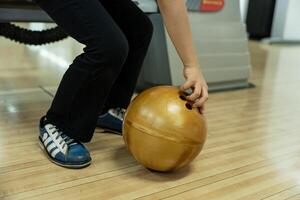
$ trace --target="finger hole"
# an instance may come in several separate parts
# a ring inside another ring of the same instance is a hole
[[[192,110],[192,108],[193,108],[191,104],[187,103],[185,105],[187,109]]]
[[[187,92],[183,91],[182,90],[179,94],[179,98],[184,101],[188,100],[187,99],[188,94],[189,95]]]
[[[186,100],[186,96],[182,95],[179,96],[181,100],[185,101]]]

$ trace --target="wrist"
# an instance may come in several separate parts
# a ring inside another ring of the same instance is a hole
[[[200,66],[199,62],[186,62],[188,63],[183,63],[185,69],[186,68],[191,68],[196,67],[200,68]]]

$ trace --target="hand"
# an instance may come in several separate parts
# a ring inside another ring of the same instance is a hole
[[[186,97],[189,101],[193,102],[192,106],[194,107],[198,107],[200,112],[203,113],[204,111],[205,102],[208,100],[208,87],[204,77],[198,65],[194,65],[196,66],[188,66],[184,67],[184,71],[183,73],[186,80],[186,82],[179,88],[183,91],[185,91],[189,89],[192,89],[193,93]]]

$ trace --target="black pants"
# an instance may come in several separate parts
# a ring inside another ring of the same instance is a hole
[[[85,45],[84,52],[75,59],[66,72],[63,77],[51,106],[47,114],[48,119],[65,130],[67,135],[82,142],[87,142],[91,140],[95,129],[98,116],[103,110],[112,107],[120,107],[127,108],[134,90],[141,67],[151,39],[153,30],[152,23],[144,13],[130,0],[36,0],[37,4],[48,13],[55,22],[68,34],[79,42]]]

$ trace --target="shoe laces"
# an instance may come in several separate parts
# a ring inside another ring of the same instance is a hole
[[[61,148],[62,151],[66,151],[65,148],[66,148],[73,145],[78,144],[75,140],[66,135],[62,130],[57,127],[53,125],[53,126],[49,128],[49,129],[53,131],[53,135],[55,139],[58,143],[60,148]]]
[[[123,120],[125,116],[126,110],[122,108],[115,108],[111,109],[111,112],[114,113],[115,116],[122,120]]]

